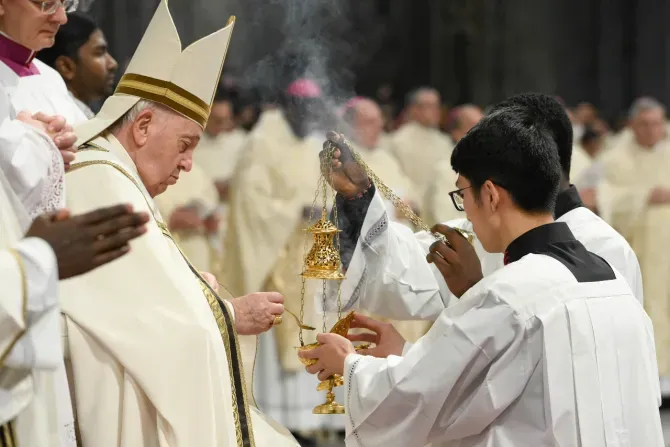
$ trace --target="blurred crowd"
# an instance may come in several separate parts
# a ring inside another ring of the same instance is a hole
[[[304,231],[311,215],[332,204],[314,200],[320,171],[318,156],[326,130],[343,131],[369,167],[430,226],[460,217],[450,198],[456,179],[449,160],[454,145],[487,113],[487,104],[446,105],[438,91],[426,85],[408,93],[402,102],[387,84],[381,86],[373,97],[329,98],[319,80],[300,75],[287,81],[270,101],[224,76],[190,172],[183,172],[178,183],[156,199],[161,213],[184,251],[198,269],[214,273],[234,297],[260,290],[276,290],[284,295],[287,310],[305,313],[304,323],[321,328],[323,317],[312,299],[315,285],[302,283],[300,276],[305,248],[311,241]],[[600,116],[596,104],[564,104],[573,124],[574,142],[570,181],[576,185],[585,204],[626,238],[639,257],[644,283],[645,307],[654,324],[659,368],[664,393],[670,396],[670,127],[664,105],[649,96],[636,99],[622,121],[610,124]],[[297,327],[288,322],[261,336],[255,375],[255,400],[264,411],[293,431],[306,446],[321,432],[343,431],[343,422],[335,418],[312,415],[312,407],[324,400],[314,379],[306,375],[296,356]],[[90,118],[99,103],[112,93],[118,64],[109,53],[102,31],[87,17],[76,14],[60,29],[54,46],[38,54],[38,58],[58,71],[83,112]],[[393,322],[409,340],[415,340],[429,329],[428,322]],[[411,228],[413,224],[389,203],[389,213]]]

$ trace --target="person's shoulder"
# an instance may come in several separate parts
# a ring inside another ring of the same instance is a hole
[[[559,219],[567,223],[577,240],[583,244],[589,251],[603,257],[609,262],[611,262],[607,255],[611,253],[626,256],[633,254],[633,249],[623,236],[619,233],[605,221],[590,210],[584,207],[580,207],[567,213]]]
[[[558,261],[549,256],[536,254],[530,254],[517,261],[501,268],[484,277],[477,285],[479,292],[488,294],[489,298],[510,307],[520,314],[528,316],[533,314],[536,303],[552,296],[552,291],[569,283],[576,283],[574,276]]]
[[[44,63],[38,59],[34,59],[34,63],[37,67],[41,76],[51,82],[66,90],[67,90],[65,83],[60,73],[50,66]]]

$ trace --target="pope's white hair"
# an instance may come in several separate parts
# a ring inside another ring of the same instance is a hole
[[[651,97],[641,97],[634,101],[629,111],[629,118],[634,119],[642,113],[649,110],[661,110],[665,114],[666,110],[663,104],[657,100]]]
[[[171,110],[166,107],[158,103],[149,100],[141,99],[129,110],[111,126],[109,130],[112,134],[116,133],[127,124],[132,124],[142,112],[148,109],[155,110]]]

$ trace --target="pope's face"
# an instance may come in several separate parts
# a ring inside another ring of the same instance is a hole
[[[67,15],[61,4],[53,14],[47,14],[42,12],[39,5],[29,0],[0,0],[0,29],[12,39],[27,48],[37,51],[53,46],[56,34],[61,26],[67,22]]]
[[[135,155],[135,162],[140,176],[150,195],[154,197],[162,193],[171,185],[176,184],[181,171],[189,172],[192,166],[192,160],[193,152],[202,134],[202,128],[192,121],[172,111],[156,110],[151,121],[146,127],[144,143]]]

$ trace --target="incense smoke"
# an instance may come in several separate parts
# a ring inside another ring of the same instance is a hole
[[[244,87],[256,89],[262,102],[274,102],[290,82],[299,78],[309,78],[317,82],[323,91],[325,106],[331,117],[335,117],[340,106],[355,95],[355,64],[360,64],[375,47],[374,42],[360,42],[355,31],[355,18],[352,14],[354,8],[351,0],[258,0],[248,1],[250,5],[240,26],[245,28],[244,38],[249,39],[245,44],[246,50],[258,52],[250,64],[241,74],[240,81]],[[323,131],[334,127],[333,121],[325,122],[321,114],[315,111],[304,118],[312,120],[311,126],[314,130]]]

